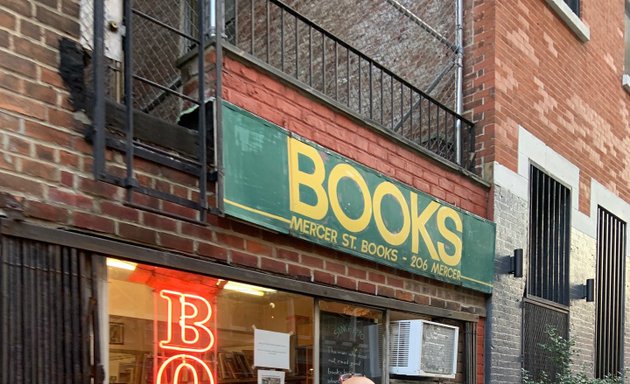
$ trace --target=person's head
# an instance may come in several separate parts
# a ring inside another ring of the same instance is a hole
[[[340,384],[375,384],[373,381],[366,377],[360,374],[356,374],[348,373],[349,374],[345,374],[341,375],[339,380]]]

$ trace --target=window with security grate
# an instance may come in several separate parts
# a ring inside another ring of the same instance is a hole
[[[596,377],[601,378],[619,373],[622,368],[624,321],[624,298],[626,239],[626,223],[603,208],[598,207],[597,257],[596,302],[596,338],[595,371]]]
[[[543,299],[565,306],[569,305],[569,262],[570,240],[570,190],[560,183],[533,165],[530,168],[530,222],[529,245],[529,273],[527,285],[527,295]]]
[[[93,143],[95,179],[126,188],[125,199],[128,206],[196,223],[205,223],[208,211],[215,209],[218,189],[214,137],[214,104],[216,84],[209,73],[217,73],[208,55],[196,53],[199,47],[210,48],[206,43],[207,34],[199,31],[209,31],[210,2],[193,0],[178,2],[167,0],[81,0],[83,38],[92,52],[86,72],[93,78],[87,84],[92,87],[90,100],[93,104],[89,110],[92,126],[85,137]],[[112,29],[118,31],[117,50],[114,43],[103,46],[102,41],[108,37]],[[102,20],[111,20],[105,26]]]
[[[556,333],[564,338],[568,337],[570,221],[570,190],[538,168],[532,165],[530,169],[529,260],[529,269],[525,302],[523,308],[523,367],[533,379],[540,379],[543,372],[553,375],[557,372],[551,354],[541,346],[550,343],[549,328],[555,329]]]
[[[553,328],[556,334],[566,339],[568,336],[568,311],[539,303],[532,300],[523,302],[523,367],[531,378],[537,380],[541,378],[543,372],[549,377],[555,377],[559,368],[552,355],[544,346],[548,346],[552,343],[548,332]]]

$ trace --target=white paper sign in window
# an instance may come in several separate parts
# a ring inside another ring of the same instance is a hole
[[[263,330],[255,329],[254,334],[254,366],[261,367],[283,369],[289,369],[290,355],[290,334]]]
[[[285,372],[283,371],[262,370],[258,370],[258,377],[257,384],[285,384]]]

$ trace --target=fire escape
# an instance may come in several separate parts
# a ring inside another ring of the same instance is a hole
[[[280,0],[125,0],[92,0],[82,3],[83,45],[91,56],[86,70],[92,102],[89,112],[92,123],[88,136],[94,146],[94,172],[96,178],[125,188],[127,205],[194,222],[206,222],[207,212],[222,213],[221,120],[223,61],[226,54],[248,62],[360,121],[400,143],[458,169],[475,173],[475,132],[473,123],[461,117],[462,17],[461,1],[425,1],[383,0],[379,2]]]

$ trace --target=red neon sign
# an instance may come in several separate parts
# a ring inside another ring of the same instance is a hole
[[[214,336],[210,329],[205,325],[210,319],[212,312],[210,304],[207,300],[200,296],[168,290],[162,290],[159,295],[167,301],[167,339],[160,341],[159,345],[161,348],[181,351],[194,352],[204,352],[210,350],[214,344]]]
[[[158,371],[156,384],[162,384],[179,383],[184,369],[188,370],[188,374],[187,383],[198,384],[201,382],[199,375],[200,373],[204,373],[209,378],[210,384],[214,384],[213,374],[207,364],[202,360],[193,356],[185,354],[180,354],[171,357],[162,363]],[[172,375],[165,374],[165,371],[169,368],[171,368]]]
[[[214,384],[214,379],[211,371],[206,362],[190,353],[202,353],[210,350],[214,345],[214,334],[207,325],[212,315],[212,309],[209,301],[200,296],[169,290],[161,290],[159,294],[161,298],[165,299],[167,304],[167,323],[166,338],[158,343],[160,349],[171,350],[188,353],[171,356],[160,365],[157,373],[156,384],[169,383],[179,383],[182,376],[187,377],[187,381],[196,384],[200,383],[200,377],[208,377],[210,384]]]

